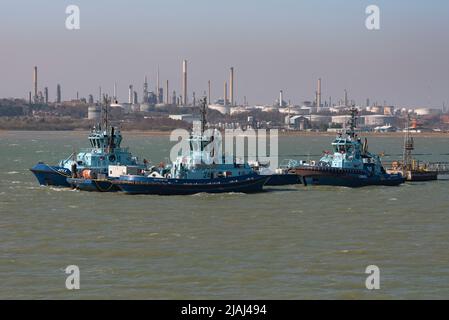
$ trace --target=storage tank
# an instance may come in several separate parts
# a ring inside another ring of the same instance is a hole
[[[433,115],[438,115],[442,113],[442,111],[441,109],[429,108],[418,108],[414,110],[416,114],[420,116]]]
[[[147,103],[141,103],[140,106],[140,112],[149,112],[150,110],[150,105]]]
[[[88,119],[91,120],[100,120],[101,118],[101,108],[98,106],[89,106],[88,109]]]
[[[228,105],[216,104],[211,104],[207,106],[209,107],[207,108],[215,110],[221,113],[222,114],[227,115],[225,114],[230,114],[230,107]]]

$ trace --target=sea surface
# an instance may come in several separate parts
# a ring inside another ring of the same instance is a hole
[[[135,196],[116,193],[92,193],[39,186],[29,169],[39,160],[54,164],[78,148],[87,146],[86,132],[0,132],[0,299],[312,299],[449,299],[449,181],[410,183],[397,187],[368,187],[357,189],[334,187],[305,187],[301,185],[269,188],[266,192],[252,195],[234,194],[179,196]],[[279,158],[315,159],[325,150],[330,149],[331,136],[291,136],[279,138]],[[122,144],[130,146],[133,153],[157,163],[167,160],[171,145],[167,136],[153,136],[126,133]],[[449,161],[449,138],[420,138],[415,139],[419,160]],[[403,139],[399,137],[369,138],[370,151],[379,153],[385,152],[387,161],[400,158]],[[76,264],[80,270],[80,290],[66,290],[65,267]],[[367,290],[365,268],[374,264],[380,268],[380,290]]]

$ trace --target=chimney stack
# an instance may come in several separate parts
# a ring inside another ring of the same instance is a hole
[[[133,85],[129,85],[129,96],[128,103],[131,104],[133,103]]]
[[[33,78],[34,94],[34,99],[36,102],[38,95],[38,85],[37,83],[38,79],[38,75],[37,66],[34,67]]]
[[[227,83],[225,80],[224,85],[224,99],[223,97],[224,101],[224,106],[226,106],[228,101],[227,94]]]
[[[165,102],[167,105],[170,104],[169,99],[169,80],[166,80],[166,90],[165,88],[166,92],[166,102]]]
[[[317,111],[320,111],[321,109],[321,78],[318,79],[317,90]]]
[[[233,106],[234,104],[234,69],[232,66],[230,69],[230,105]]]
[[[187,60],[183,60],[183,103],[186,107],[188,102],[187,95]]]
[[[56,100],[57,103],[61,103],[61,88],[60,84],[57,84]]]

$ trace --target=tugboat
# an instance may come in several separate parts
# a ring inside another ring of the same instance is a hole
[[[264,186],[282,186],[300,184],[302,183],[301,177],[293,173],[289,173],[289,170],[299,164],[299,162],[295,160],[291,159],[285,159],[277,169],[273,170],[269,168],[268,169],[269,163],[262,163],[258,161],[250,163],[250,166],[257,172],[262,175],[267,175],[270,177]]]
[[[206,123],[206,98],[202,99],[201,114],[201,125],[200,132],[193,130],[188,140],[190,148],[188,155],[178,157],[171,166],[170,171],[164,175],[123,175],[111,182],[122,191],[129,194],[181,195],[201,193],[225,193],[229,192],[250,193],[258,192],[262,191],[264,185],[270,176],[259,175],[249,166],[247,162],[241,163],[237,163],[236,159],[226,159],[223,155],[221,163],[217,163],[217,159],[212,151],[207,150],[209,144],[218,142],[213,134],[209,137],[204,134]]]
[[[139,162],[137,157],[132,156],[128,149],[121,147],[122,137],[119,129],[113,126],[109,127],[108,122],[108,111],[109,99],[105,96],[102,108],[102,123],[94,127],[88,137],[91,148],[86,148],[77,153],[73,152],[70,156],[65,159],[60,161],[58,165],[49,165],[42,162],[38,163],[30,169],[36,177],[40,185],[47,185],[63,187],[78,187],[85,190],[110,191],[113,189],[118,190],[107,179],[109,165],[120,165],[133,166],[143,170],[146,168],[146,164]]]
[[[396,174],[388,174],[382,164],[379,156],[368,152],[368,144],[366,138],[363,144],[355,131],[357,110],[354,106],[351,110],[351,118],[349,124],[349,129],[344,137],[341,132],[332,144],[334,154],[328,152],[316,163],[304,163],[289,170],[289,172],[301,175],[304,185],[326,185],[352,187],[360,187],[374,185],[396,186],[404,183],[404,178],[400,173]]]
[[[420,164],[419,161],[415,160],[412,155],[412,151],[415,149],[414,144],[414,140],[410,133],[410,117],[408,114],[407,122],[407,126],[405,129],[404,147],[403,158],[402,162],[394,161],[391,166],[391,169],[387,170],[387,172],[392,173],[400,173],[404,176],[407,181],[430,181],[438,179],[438,170],[432,170],[428,168],[427,164]]]

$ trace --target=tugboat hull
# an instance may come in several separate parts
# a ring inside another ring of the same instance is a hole
[[[95,179],[73,178],[67,178],[67,183],[74,188],[84,191],[101,192],[115,192],[119,191],[119,188],[113,184],[111,180],[102,179],[102,180]]]
[[[155,178],[136,176],[123,176],[111,183],[119,187],[121,191],[130,194],[143,194],[166,195],[184,195],[200,193],[225,193],[229,192],[252,193],[263,191],[263,186],[269,178],[269,176],[253,175],[248,175],[244,176],[212,179],[175,179]]]
[[[378,176],[369,176],[364,170],[349,170],[332,168],[310,167],[305,168],[297,168],[293,169],[293,172],[302,177],[304,185],[324,185],[351,187],[353,188],[373,185],[396,186],[404,183],[405,179],[399,174],[397,175],[385,174]]]
[[[270,177],[268,180],[265,185],[268,186],[277,186],[288,185],[301,184],[301,177],[295,174],[273,174],[268,176]]]
[[[70,187],[69,183],[67,182],[67,178],[71,176],[71,171],[65,168],[57,166],[50,166],[43,163],[39,163],[30,169],[33,173],[37,179],[40,185],[47,186],[51,186]]]

